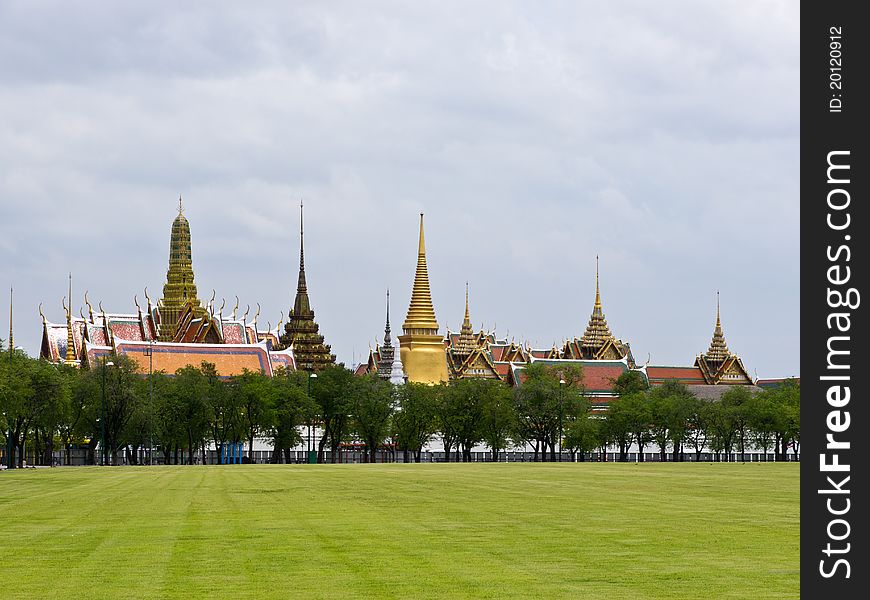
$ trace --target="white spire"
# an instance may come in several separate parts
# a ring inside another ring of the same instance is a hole
[[[405,376],[401,360],[400,345],[398,338],[396,340],[394,358],[389,380],[391,384],[398,385],[403,385],[405,382]]]

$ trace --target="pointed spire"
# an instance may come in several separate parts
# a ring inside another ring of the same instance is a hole
[[[593,353],[604,345],[609,340],[614,339],[610,331],[605,318],[601,301],[599,279],[599,258],[596,254],[596,289],[595,300],[592,313],[586,329],[581,339],[581,347],[589,349]]]
[[[705,356],[706,360],[710,362],[720,362],[725,360],[732,355],[728,349],[724,336],[724,333],[721,325],[719,293],[717,290],[717,308],[716,323],[710,346]]]
[[[71,364],[75,363],[76,357],[74,343],[74,338],[72,320],[72,277],[70,272],[69,277],[69,293],[68,297],[70,300],[67,309],[67,343],[65,357],[65,361],[67,364]]]
[[[295,317],[306,315],[310,312],[310,301],[308,297],[304,260],[304,233],[303,210],[303,202],[300,200],[300,258],[297,291],[293,311]]]
[[[596,255],[596,294],[594,308],[601,310],[602,306],[601,303],[599,283],[599,257],[600,256]]]
[[[303,201],[300,200],[300,271],[304,273],[304,222],[303,207],[304,209]]]
[[[183,205],[182,196],[180,193],[178,203],[178,211],[179,215],[183,214]]]
[[[307,287],[304,259],[304,203],[300,199],[300,250],[299,271],[297,289],[292,309],[288,312],[288,319],[284,329],[284,334],[279,337],[281,348],[294,348],[297,369],[310,372],[316,371],[335,362],[335,356],[330,353],[330,346],[324,343],[324,338],[319,332],[319,327],[314,319],[314,312],[311,308]]]
[[[453,353],[464,355],[470,354],[477,346],[474,337],[472,325],[470,320],[469,301],[469,291],[468,282],[466,282],[466,300],[464,320],[461,327],[459,339]]]
[[[171,226],[169,257],[168,268],[162,296],[158,301],[161,321],[158,327],[158,340],[163,341],[171,341],[174,337],[177,325],[189,305],[193,306],[195,316],[202,317],[206,312],[199,302],[192,262],[192,251],[190,225],[183,213],[184,209],[181,194],[178,203],[178,213]]]
[[[391,333],[389,317],[389,287],[386,292],[386,321],[384,341],[384,347],[391,347]]]
[[[410,334],[412,330],[416,333],[437,335],[438,327],[431,298],[425,249],[423,218],[423,213],[420,213],[420,224],[417,265],[410,304],[403,328],[406,334]]]

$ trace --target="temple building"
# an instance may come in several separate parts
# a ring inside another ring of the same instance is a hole
[[[220,377],[228,377],[250,371],[259,371],[271,376],[278,367],[294,371],[296,364],[292,348],[278,349],[278,329],[260,330],[257,325],[259,307],[252,320],[248,321],[249,307],[241,318],[237,318],[238,300],[230,315],[224,315],[225,301],[216,309],[213,297],[205,307],[198,299],[191,259],[190,229],[179,198],[179,213],[172,225],[170,240],[170,258],[163,298],[154,306],[145,288],[146,310],[139,305],[138,298],[134,297],[135,313],[107,313],[100,302],[95,312],[85,291],[84,302],[87,308],[87,315],[80,309],[78,318],[73,314],[71,275],[68,295],[62,300],[66,323],[58,324],[48,322],[40,306],[43,328],[40,356],[48,361],[86,367],[113,355],[126,354],[135,360],[139,374],[162,371],[171,374],[186,366],[200,366],[203,361],[214,364]]]
[[[304,229],[302,208],[300,203],[300,262],[296,295],[293,307],[289,312],[289,317],[284,332],[280,337],[278,346],[283,349],[292,348],[296,359],[296,368],[304,371],[315,372],[329,365],[335,364],[335,355],[330,353],[330,346],[324,343],[324,336],[319,333],[319,327],[315,320],[308,293],[304,261]]]
[[[401,359],[409,382],[436,383],[448,380],[447,365],[443,338],[438,332],[439,328],[431,298],[425,250],[423,216],[421,212],[417,264],[408,313],[403,324],[403,335],[398,338],[401,345]]]

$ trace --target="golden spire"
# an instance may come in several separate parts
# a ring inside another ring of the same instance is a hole
[[[182,196],[180,193],[179,197],[178,206],[178,210],[180,216],[182,214],[184,209],[183,208]]]
[[[423,218],[423,213],[420,213],[420,224],[417,265],[409,309],[403,327],[405,334],[416,333],[433,335],[437,334],[438,326],[432,302],[428,277],[428,273],[425,250]]]
[[[720,310],[719,293],[717,290],[717,314],[716,323],[712,340],[709,348],[705,357],[707,361],[714,362],[720,362],[725,360],[732,355],[727,347],[724,336],[723,330],[721,325]]]
[[[466,303],[464,320],[461,327],[459,339],[454,352],[458,354],[465,355],[470,354],[477,346],[474,336],[472,325],[470,320],[469,301],[468,282],[466,282]]]
[[[594,308],[600,309],[602,308],[600,295],[599,282],[599,258],[596,254],[596,294]]]
[[[602,306],[600,294],[599,277],[598,257],[596,254],[596,291],[595,300],[592,313],[586,329],[581,339],[581,346],[596,349],[601,347],[609,340],[614,339],[610,331],[605,318]]]
[[[74,338],[72,322],[72,293],[71,272],[69,275],[69,295],[67,296],[69,299],[69,305],[66,309],[67,317],[67,330],[68,328],[67,343],[65,357],[65,361],[67,364],[71,364],[75,363],[76,357],[74,345]]]

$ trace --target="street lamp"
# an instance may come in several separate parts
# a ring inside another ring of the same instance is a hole
[[[308,453],[307,460],[308,464],[313,464],[315,460],[312,460],[313,449],[312,442],[312,424],[311,419],[309,419],[308,430]],[[307,391],[309,398],[311,394],[311,380],[317,378],[317,374],[313,372],[309,372],[307,383],[308,391]]]
[[[559,385],[560,383],[559,410],[559,462],[562,462],[562,442],[563,420],[563,389],[566,382],[564,379],[560,378]]]
[[[114,363],[110,361],[107,362],[104,356],[103,361],[101,396],[101,416],[100,420],[101,428],[101,452],[100,465],[104,466],[107,458],[106,453],[106,429],[105,425],[106,413],[106,395],[105,391],[106,381],[106,369],[111,366],[114,366]]]

